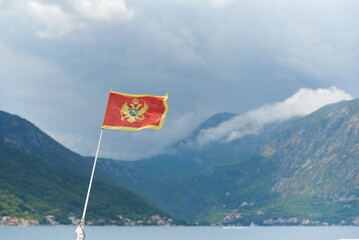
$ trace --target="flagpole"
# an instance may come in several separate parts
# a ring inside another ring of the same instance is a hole
[[[82,217],[79,225],[76,230],[77,236],[77,240],[83,240],[84,238],[83,232],[84,233],[83,229],[85,222],[85,218],[88,202],[91,189],[92,185],[92,183],[96,166],[98,155],[102,137],[103,132],[103,128],[101,128],[101,131],[99,139],[96,153],[94,162],[91,176],[90,180],[87,194],[85,203]]]

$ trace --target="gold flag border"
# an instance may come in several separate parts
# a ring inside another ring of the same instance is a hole
[[[168,94],[167,92],[165,96],[149,95],[142,95],[128,94],[116,92],[111,89],[109,93],[113,93],[131,97],[158,97],[163,98],[163,103],[165,107],[165,110],[161,118],[160,123],[157,127],[157,125],[148,125],[141,127],[131,127],[125,126],[127,127],[122,126],[118,127],[119,126],[115,126],[103,125],[101,129],[110,129],[121,130],[136,131],[147,128],[158,130],[160,130],[162,127],[164,123],[168,110],[168,106],[166,101],[168,98]],[[105,117],[107,113],[107,108],[106,110]]]

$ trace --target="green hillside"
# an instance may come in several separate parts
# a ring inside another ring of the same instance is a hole
[[[57,221],[64,224],[71,223],[69,217],[81,218],[93,161],[86,161],[80,156],[63,147],[33,125],[27,121],[16,116],[1,112],[0,117],[1,124],[0,131],[0,165],[0,216],[8,216],[36,220],[46,225],[45,215],[54,215]],[[108,223],[115,224],[133,224],[129,221],[142,220],[146,225],[150,216],[159,214],[164,219],[168,219],[169,215],[145,202],[145,201],[123,187],[118,183],[100,173],[96,173],[94,180],[86,217],[87,221],[92,221],[96,224],[104,224]],[[149,224],[156,224],[150,220]]]

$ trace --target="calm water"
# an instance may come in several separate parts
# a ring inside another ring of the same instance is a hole
[[[254,227],[230,229],[224,229],[217,227],[90,227],[86,226],[86,240],[268,240],[328,240],[351,239],[359,239],[359,227]],[[62,226],[60,227],[0,227],[0,240],[76,240],[75,226],[67,227]]]

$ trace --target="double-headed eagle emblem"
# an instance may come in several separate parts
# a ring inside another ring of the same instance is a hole
[[[130,123],[132,123],[136,121],[136,119],[139,120],[144,120],[145,118],[144,113],[148,111],[148,106],[146,102],[142,108],[141,107],[143,104],[139,103],[139,101],[138,99],[134,99],[129,105],[131,106],[129,107],[126,100],[121,109],[121,119],[122,121],[126,120]]]

